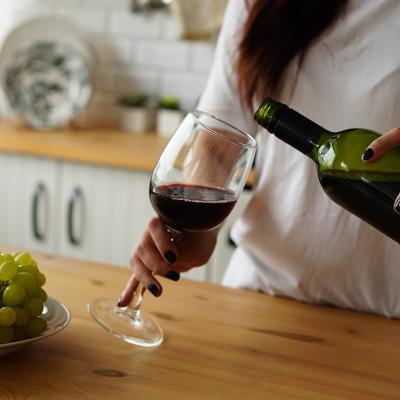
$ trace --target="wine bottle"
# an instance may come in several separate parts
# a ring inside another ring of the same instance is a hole
[[[394,149],[389,152],[380,160],[374,163],[367,164],[362,161],[362,154],[371,142],[380,135],[370,130],[359,128],[348,129],[340,132],[331,132],[312,121],[289,107],[270,98],[266,98],[257,109],[254,118],[256,122],[285,142],[308,156],[315,162],[320,183],[326,194],[336,203],[365,221],[400,244],[400,215],[393,208],[394,201],[400,191],[400,149]]]

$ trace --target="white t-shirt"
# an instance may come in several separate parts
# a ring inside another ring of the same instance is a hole
[[[233,287],[243,287],[314,303],[327,303],[346,308],[373,312],[393,317],[400,317],[400,245],[331,201],[324,193],[320,186],[313,161],[254,124],[253,117],[257,104],[251,112],[243,108],[237,90],[234,64],[237,40],[240,36],[242,25],[248,14],[245,0],[230,0],[216,50],[215,60],[206,89],[200,101],[199,108],[213,113],[251,134],[261,136],[256,165],[257,175],[253,198],[241,219],[234,227],[233,237],[238,245],[230,263],[223,284]],[[331,131],[338,131],[353,127],[362,127],[383,132],[400,125],[400,53],[398,45],[400,38],[400,0],[351,0],[345,14],[337,23],[324,33],[308,52],[300,67],[295,60],[290,66],[280,100]]]

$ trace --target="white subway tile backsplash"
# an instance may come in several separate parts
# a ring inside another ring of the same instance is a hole
[[[95,46],[102,68],[104,68],[106,64],[112,65],[119,64],[130,64],[133,62],[132,47],[133,47],[130,41],[125,40],[115,41],[113,42],[104,40],[103,42],[99,41],[96,42]]]
[[[147,66],[174,68],[183,69],[187,68],[188,66],[189,47],[187,43],[171,41],[169,42],[143,42],[139,44],[138,57],[138,61],[140,65]]]
[[[87,5],[99,7],[107,7],[111,9],[122,8],[128,11],[132,2],[132,0],[73,0],[79,2],[84,5]],[[49,1],[55,1],[53,0],[46,0]]]
[[[196,100],[200,96],[204,89],[207,80],[208,74],[204,73],[186,72],[184,73],[168,72],[161,76],[160,95],[171,95],[188,99],[192,99]]]
[[[189,111],[196,108],[197,102],[198,104],[199,98],[197,97],[189,97],[181,96],[179,99],[182,110]]]
[[[90,32],[101,33],[105,32],[106,26],[106,11],[103,9],[99,9],[93,6],[92,7],[74,6],[66,5],[68,6],[59,6],[54,8],[54,12],[56,15],[63,16],[73,21],[83,29]]]
[[[157,95],[159,86],[158,83],[159,77],[157,71],[148,69],[137,69],[127,72],[116,72],[115,79],[115,91],[118,93],[122,93],[126,94],[138,92],[143,92],[150,95]]]
[[[94,83],[94,87],[95,91],[110,91],[110,92],[114,91],[114,74],[108,70],[98,70],[95,72]]]
[[[30,5],[26,3],[32,3],[34,2],[42,6],[53,7],[57,7],[57,8],[64,5],[73,6],[81,6],[82,4],[82,0],[70,0],[66,1],[62,0],[23,0],[19,0],[20,2],[25,3],[24,5],[25,7]],[[12,0],[13,2],[16,0]]]
[[[28,9],[32,10],[36,8],[44,8],[42,7],[52,8],[56,2],[53,0],[3,0],[0,7],[2,11],[11,10],[24,9]],[[78,2],[81,0],[73,0],[72,1]]]
[[[161,37],[165,40],[178,40],[179,38],[179,29],[176,22],[173,18],[169,17],[168,18],[164,18],[162,19],[161,28],[161,32],[160,37]]]
[[[94,117],[100,120],[104,119],[107,120],[118,120],[120,112],[120,108],[117,104],[116,100],[116,96],[112,94],[101,92],[97,92],[92,98],[90,103],[85,113],[89,116]]]
[[[142,38],[158,38],[160,34],[162,21],[164,14],[157,12],[145,14],[135,14],[121,10],[112,10],[109,19],[108,33],[119,34]]]
[[[197,43],[193,43],[190,48],[190,69],[196,71],[203,71],[208,72],[212,64],[214,55],[215,48],[215,44],[211,42],[201,42]]]
[[[17,7],[14,9],[9,8],[9,9],[2,10],[2,6],[0,3],[0,44],[4,41],[6,37],[12,30],[28,21],[37,17],[44,16],[52,15],[52,8],[44,7],[39,5],[25,8],[23,7]]]

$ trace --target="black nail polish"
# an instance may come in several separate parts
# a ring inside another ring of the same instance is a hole
[[[164,255],[167,261],[172,264],[173,263],[175,262],[177,258],[174,252],[170,250],[166,252],[165,253]]]
[[[157,285],[152,283],[148,286],[148,290],[156,297],[158,297],[160,293],[160,291]]]
[[[369,148],[363,153],[362,158],[365,162],[366,161],[370,159],[374,156],[374,150],[371,148]]]
[[[122,305],[122,296],[120,296],[118,300],[117,305],[118,307],[122,307],[121,303]]]
[[[166,273],[165,277],[173,281],[178,281],[180,278],[180,273],[179,273],[175,271],[172,270],[167,273]]]

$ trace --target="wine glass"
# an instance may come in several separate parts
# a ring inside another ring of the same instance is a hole
[[[162,153],[151,177],[149,189],[152,206],[166,226],[173,240],[182,232],[199,232],[211,230],[221,225],[233,208],[245,184],[255,156],[256,142],[254,138],[231,125],[205,112],[196,110],[188,113]],[[89,305],[89,310],[93,318],[103,327],[115,336],[133,344],[150,347],[160,345],[163,339],[163,332],[157,323],[141,312],[140,307],[145,289],[140,282],[128,307],[118,307],[116,300],[106,299],[98,299]]]

